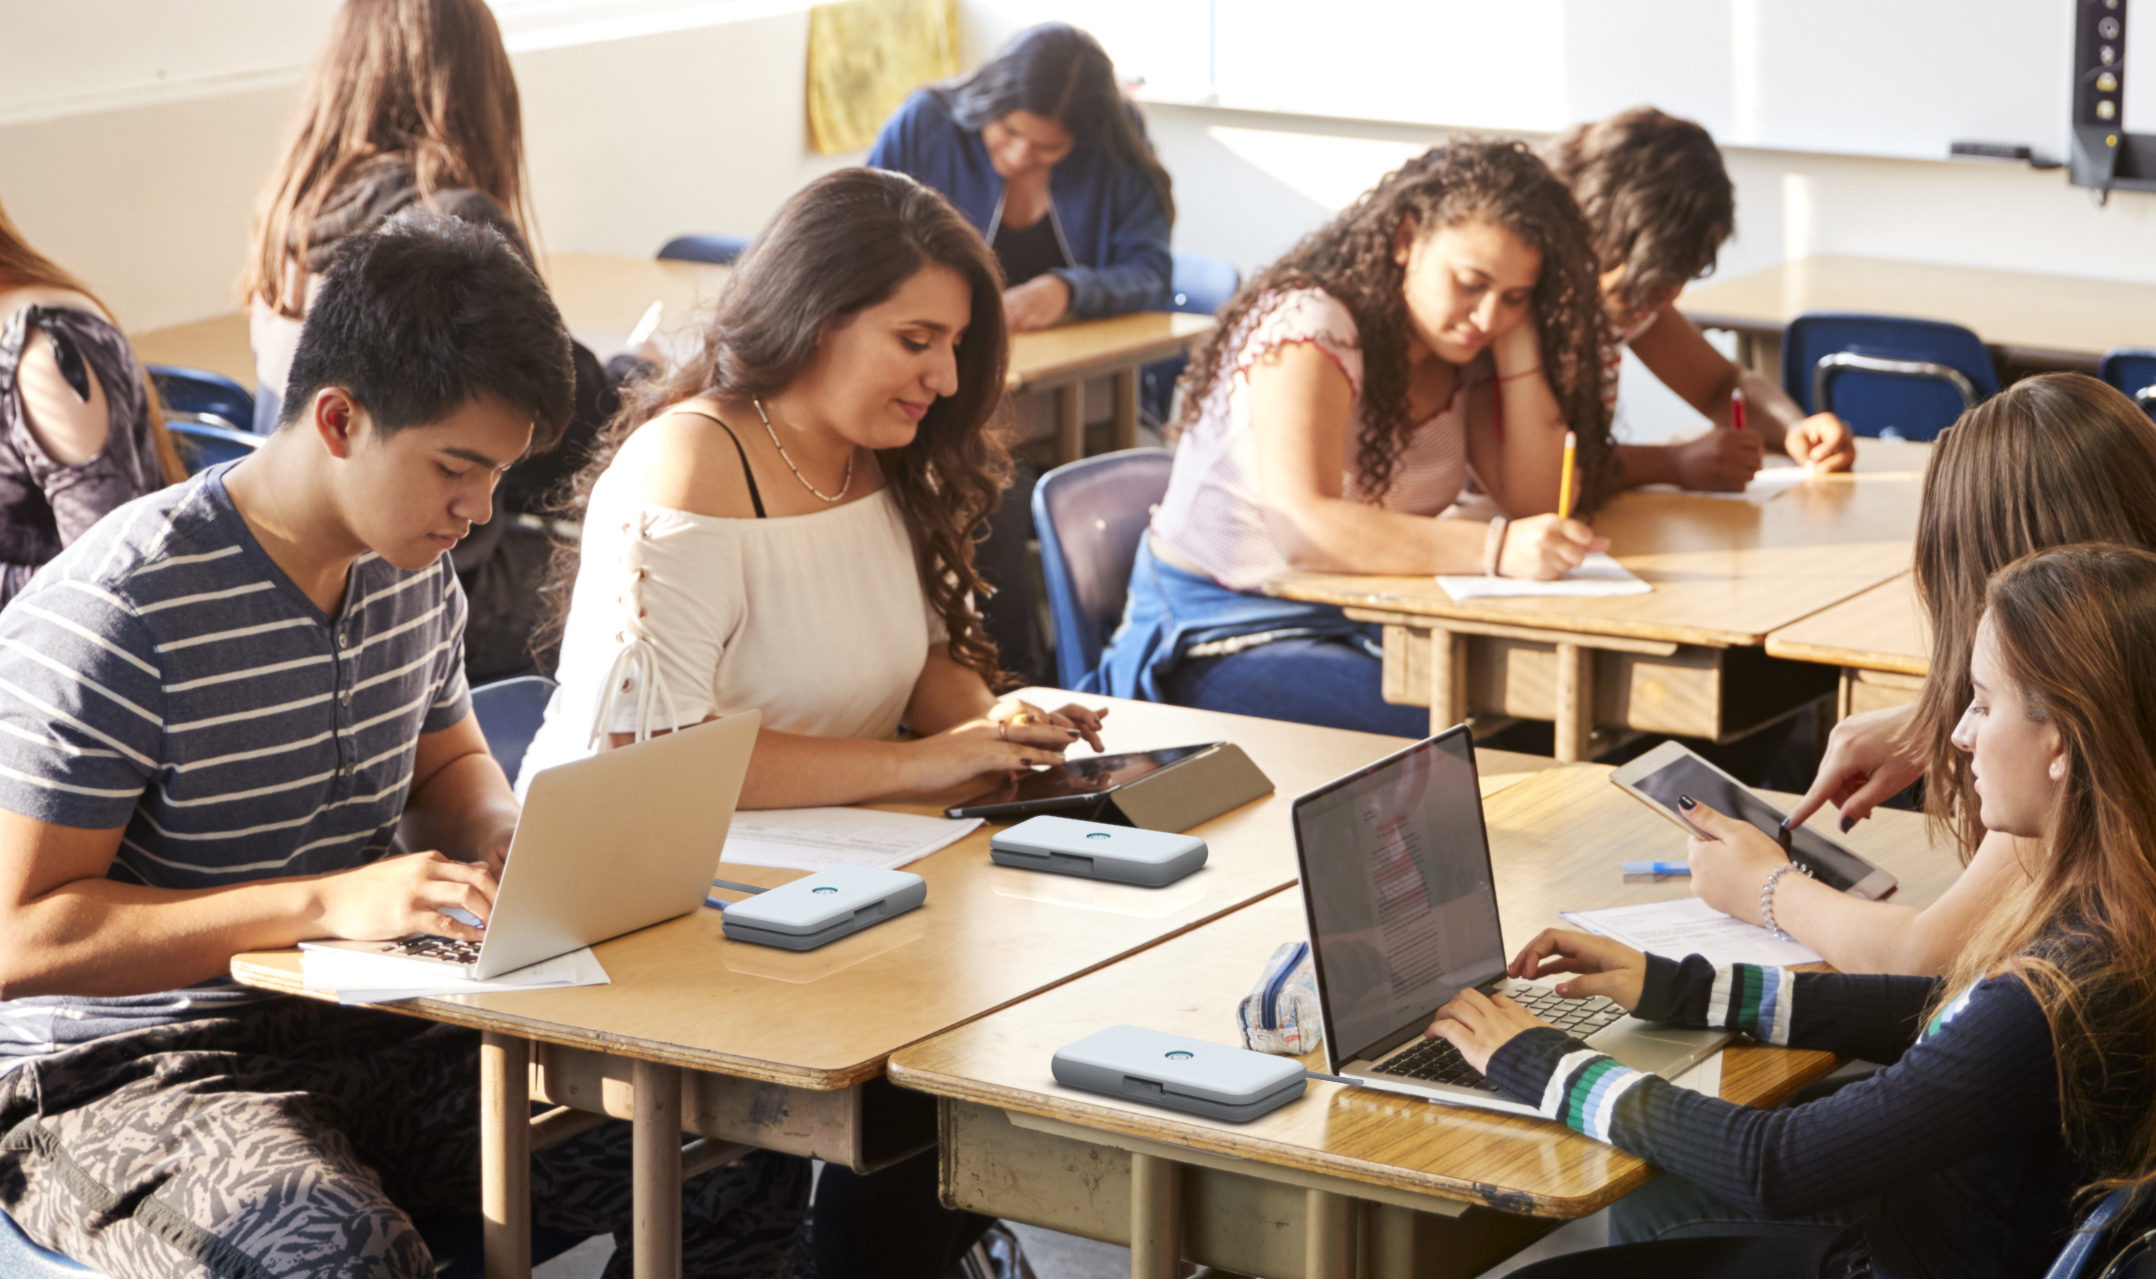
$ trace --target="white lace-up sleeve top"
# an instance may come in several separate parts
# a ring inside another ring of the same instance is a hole
[[[613,732],[646,734],[748,709],[761,709],[765,728],[805,735],[881,739],[895,734],[931,647],[948,637],[921,584],[907,527],[888,489],[827,511],[782,518],[718,518],[650,505],[615,494],[608,474],[594,488],[583,528],[581,555],[557,675],[560,683],[522,767],[518,787],[538,770],[589,755]]]

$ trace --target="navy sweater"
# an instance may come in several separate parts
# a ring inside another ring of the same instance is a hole
[[[2052,1040],[2044,1012],[2019,978],[1996,977],[1974,985],[1925,1026],[1919,1020],[1938,983],[1929,978],[1794,972],[1744,965],[1716,968],[1697,955],[1679,963],[1650,955],[1640,1017],[1745,1032],[1763,1043],[1831,1051],[1887,1064],[1875,1075],[1809,1104],[1767,1111],[1714,1099],[1624,1067],[1553,1028],[1522,1032],[1491,1057],[1490,1082],[1588,1136],[1611,1143],[1750,1211],[1775,1218],[1851,1203],[1865,1209],[1861,1228],[1878,1274],[1908,1279],[1920,1276],[2040,1276],[2071,1230],[2071,1194],[2088,1179],[2070,1157],[2062,1135]]]

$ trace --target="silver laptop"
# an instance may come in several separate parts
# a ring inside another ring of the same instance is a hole
[[[1610,1000],[1561,998],[1551,986],[1509,979],[1471,738],[1463,724],[1297,798],[1293,807],[1296,845],[1329,1070],[1372,1087],[1439,1101],[1526,1114],[1538,1113],[1486,1084],[1448,1042],[1422,1037],[1436,1010],[1465,988],[1506,994],[1593,1047],[1640,1071],[1673,1077],[1723,1047],[1733,1036],[1725,1032],[1669,1027],[1631,1017]]]
[[[760,725],[760,713],[753,710],[596,754],[537,773],[528,790],[482,942],[426,935],[376,942],[335,941],[316,945],[448,965],[468,978],[487,979],[699,909],[718,863]]]

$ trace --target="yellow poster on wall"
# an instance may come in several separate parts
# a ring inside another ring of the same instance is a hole
[[[915,88],[955,74],[959,68],[957,0],[850,0],[811,7],[808,47],[807,106],[812,143],[824,155],[869,147],[882,123]]]

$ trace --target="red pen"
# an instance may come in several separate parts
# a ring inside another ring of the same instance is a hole
[[[1746,408],[1744,399],[1740,390],[1733,390],[1731,394],[1731,417],[1733,430],[1740,432],[1746,430]]]

